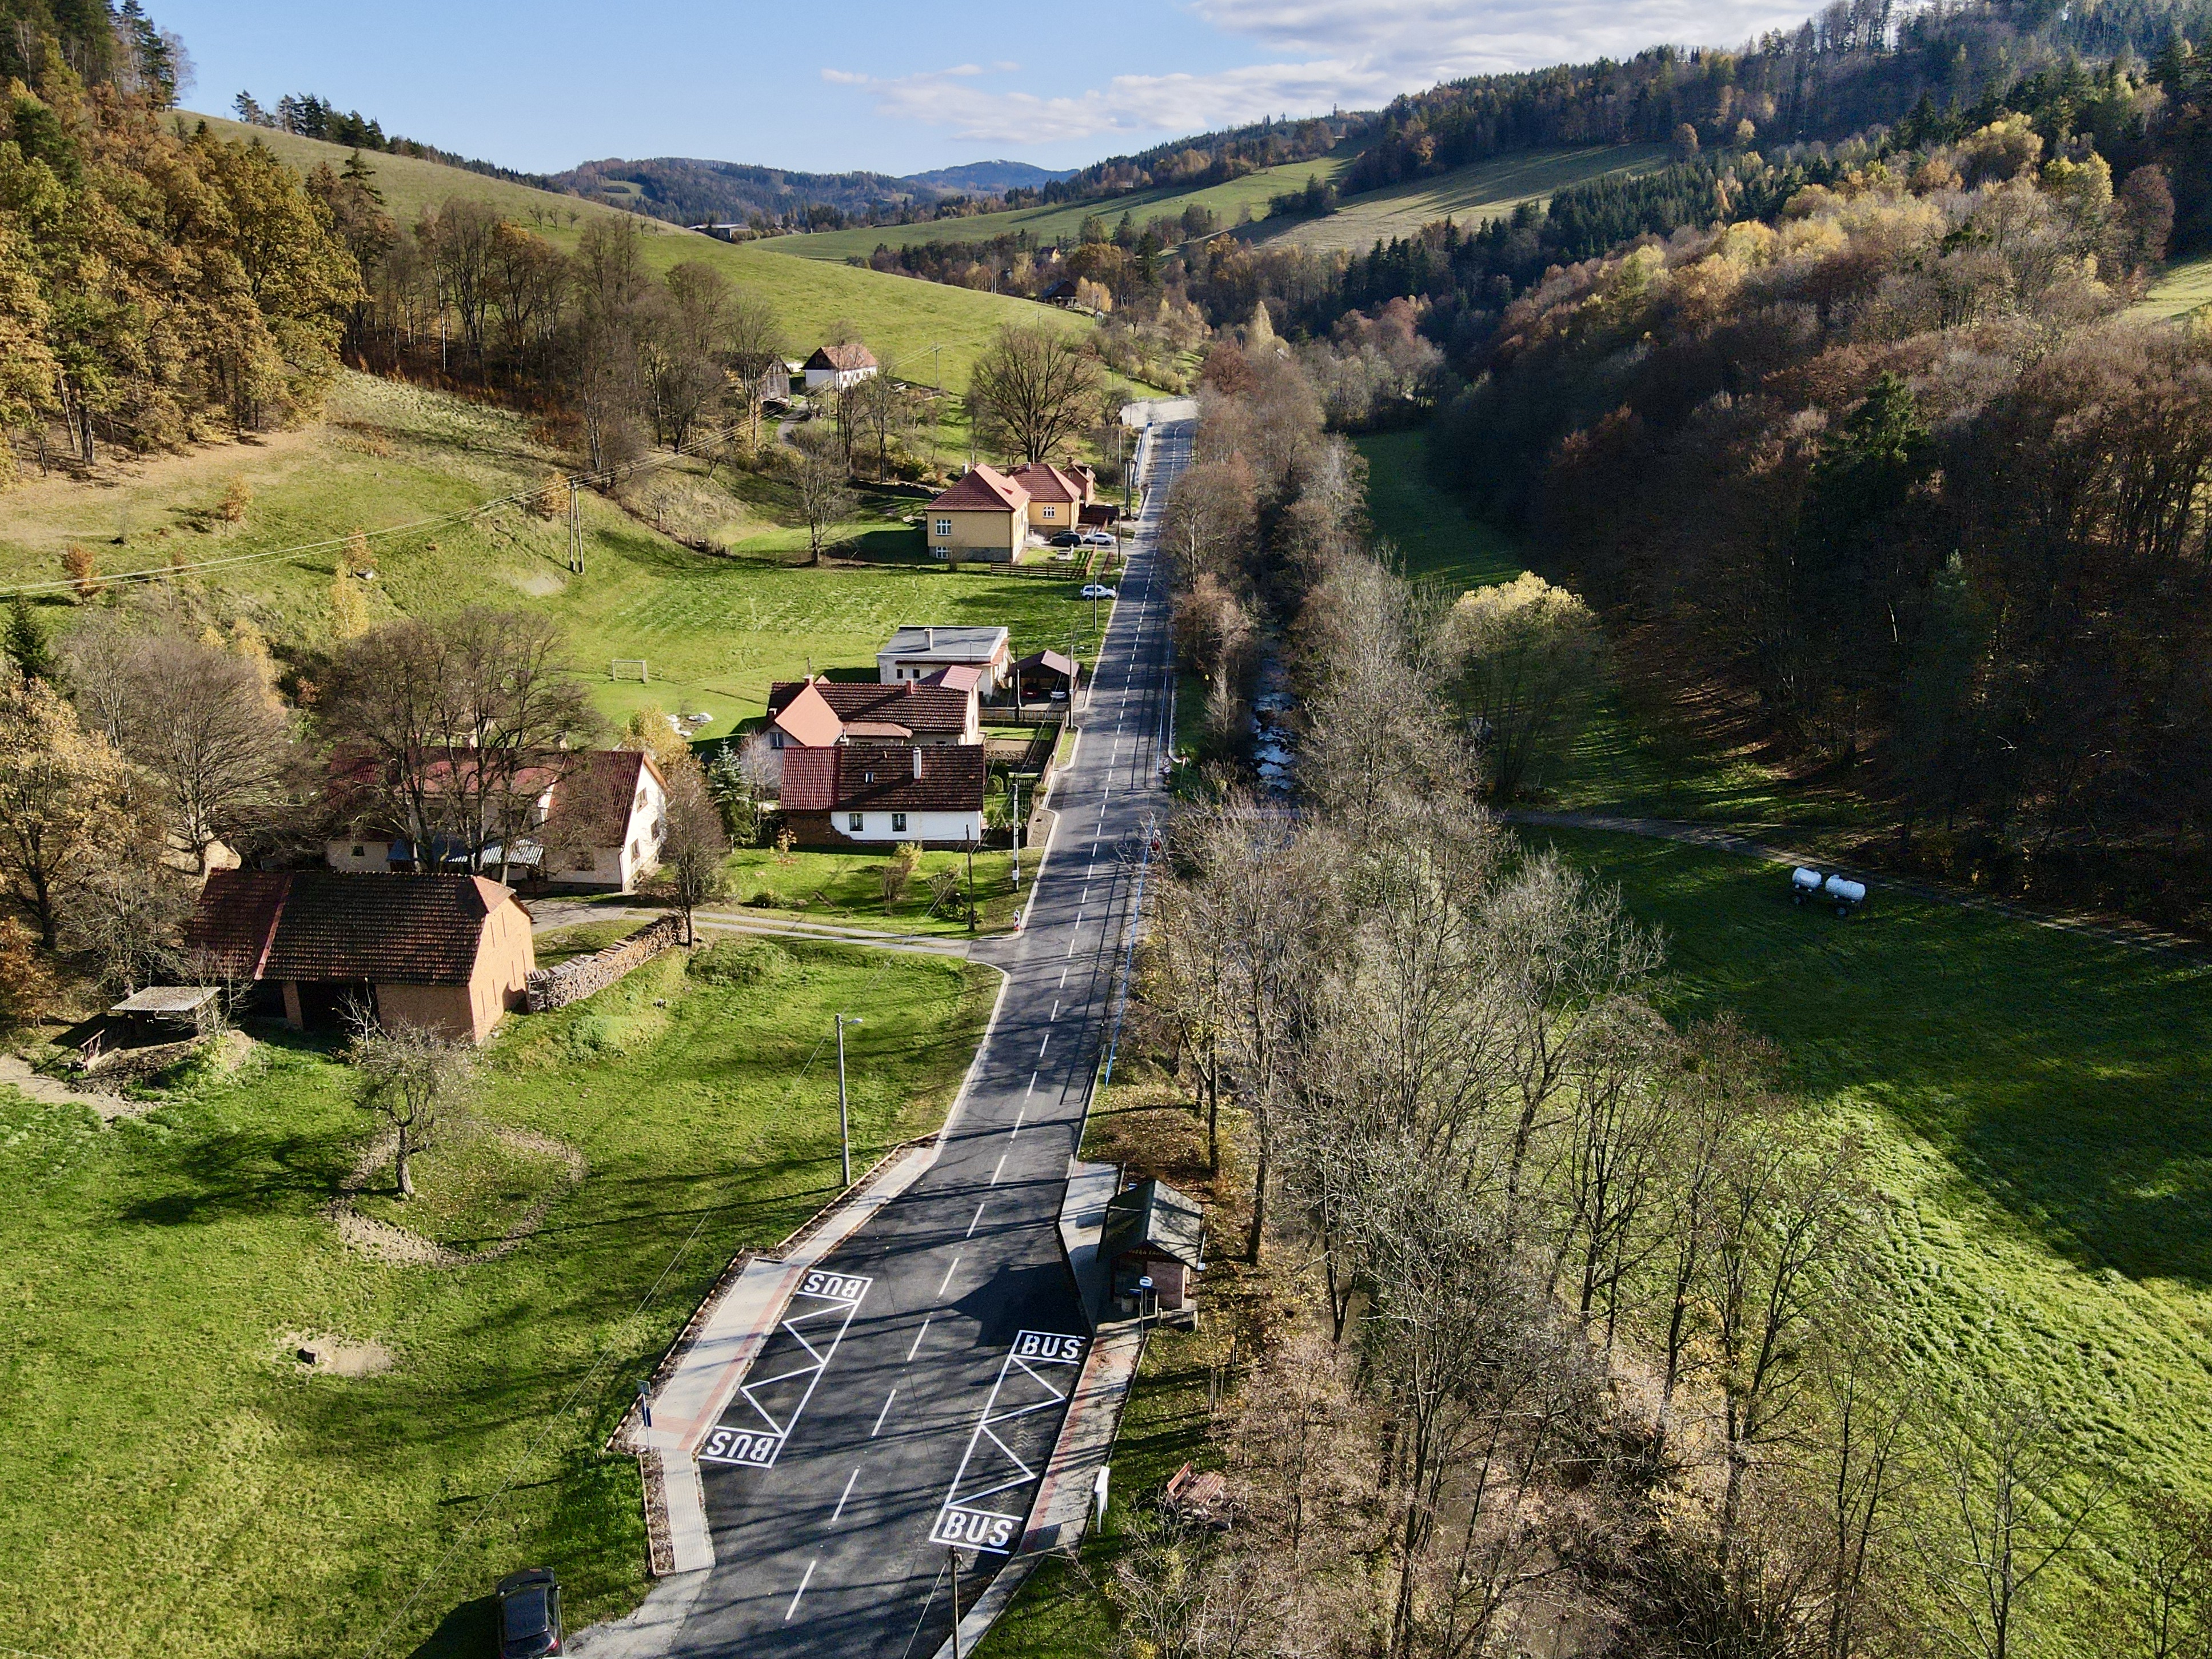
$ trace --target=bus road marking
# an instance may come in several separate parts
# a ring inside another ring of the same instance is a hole
[[[697,1456],[699,1461],[764,1468],[773,1466],[810,1401],[873,1280],[870,1278],[814,1270],[805,1275],[778,1329],[796,1341],[805,1359],[769,1376],[747,1379],[737,1392],[761,1426],[743,1417],[738,1425],[719,1424],[709,1431]]]

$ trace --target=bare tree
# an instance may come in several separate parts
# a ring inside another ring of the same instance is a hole
[[[587,700],[561,660],[564,644],[558,626],[544,617],[477,606],[428,621],[409,618],[386,624],[348,642],[337,660],[320,712],[324,736],[361,764],[355,805],[415,844],[417,868],[432,868],[431,839],[447,836],[465,851],[474,868],[495,839],[501,848],[501,874],[514,837],[529,827],[536,800],[561,777],[599,724]]]
[[[357,1010],[349,1057],[356,1070],[356,1103],[395,1134],[394,1174],[396,1195],[404,1200],[415,1194],[410,1158],[435,1145],[441,1132],[470,1102],[480,1074],[480,1058],[473,1047],[426,1028],[403,1023],[380,1028],[367,1009]]]
[[[809,532],[810,562],[819,564],[826,547],[828,530],[850,511],[854,498],[848,485],[848,466],[834,439],[811,432],[802,432],[794,444],[787,466]]]
[[[2144,1492],[2133,1506],[2139,1575],[2124,1618],[2121,1636],[2131,1659],[2203,1659],[2212,1653],[2212,1506],[2189,1502],[2166,1492],[2154,1490]]]
[[[289,714],[252,662],[221,647],[166,631],[141,635],[105,635],[97,629],[82,651],[71,653],[70,681],[81,708],[106,726],[125,753],[155,781],[172,833],[204,873],[214,843],[261,835],[289,813],[297,793],[297,754]]]
[[[687,753],[680,760],[664,769],[666,780],[666,826],[661,848],[658,884],[665,889],[682,918],[685,944],[696,944],[695,908],[723,896],[726,890],[725,867],[731,845],[721,811],[711,795],[707,777],[696,759]]]
[[[1103,376],[1097,360],[1077,337],[1049,328],[1006,325],[974,365],[968,398],[979,441],[996,453],[1024,461],[1052,460],[1079,437],[1096,402]]]
[[[2033,1602],[2051,1569],[2074,1550],[2106,1490],[2105,1482],[2083,1483],[2065,1453],[2057,1422],[2045,1404],[1998,1379],[1961,1420],[1935,1427],[1933,1453],[1948,1502],[1948,1528],[1929,1527],[1918,1536],[1932,1608],[1952,1644],[1975,1659],[2010,1659],[2030,1646]]]

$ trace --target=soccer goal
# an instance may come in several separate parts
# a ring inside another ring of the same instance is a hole
[[[610,679],[635,678],[641,683],[650,683],[647,659],[611,659]]]

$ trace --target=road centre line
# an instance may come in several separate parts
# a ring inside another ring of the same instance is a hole
[[[860,1469],[857,1466],[850,1474],[828,1524],[834,1527],[839,1520],[858,1477]]]
[[[1033,1093],[1036,1081],[1040,1073],[1034,1070],[1030,1083],[1024,1097],[1024,1101]]]
[[[979,1202],[975,1216],[971,1220],[970,1225],[963,1238],[971,1237],[982,1216],[986,1206],[985,1202]]]
[[[1051,1033],[1048,1032],[1040,1045],[1039,1055],[1040,1060],[1043,1056],[1049,1042]]]
[[[800,1584],[792,1598],[784,1616],[784,1622],[790,1622],[818,1564],[818,1557],[810,1561]]]
[[[958,1265],[961,1259],[961,1253],[956,1253],[947,1268],[938,1293],[940,1297],[944,1295]],[[919,1336],[915,1346],[919,1346]]]
[[[911,1363],[918,1351],[933,1316],[926,1316],[906,1358],[906,1363]]]
[[[1006,1153],[1002,1153],[988,1184],[994,1186],[997,1184],[1006,1158],[1011,1154]]]
[[[887,1395],[886,1399],[872,1429],[870,1438],[874,1438],[878,1434],[893,1401],[895,1401],[896,1390],[893,1389]]]
[[[1048,1018],[1048,1023],[1056,1023],[1059,1005],[1059,1001],[1056,998],[1051,1012]]]

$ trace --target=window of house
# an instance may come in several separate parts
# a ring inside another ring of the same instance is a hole
[[[628,849],[629,860],[634,864],[639,860],[641,854],[641,847],[639,842],[634,840],[629,845]]]
[[[892,829],[895,833],[904,833],[908,828],[908,815],[903,812],[893,812],[892,817]]]
[[[1053,520],[1056,514],[1056,509],[1051,506],[1047,506],[1042,508],[1042,518],[1047,520]]]
[[[848,814],[848,830],[855,833],[860,832],[864,827],[864,814],[856,811]]]
[[[771,747],[775,750],[781,750],[785,747],[785,734],[781,729],[771,731],[770,737]]]
[[[366,854],[365,844],[354,844],[351,848],[351,856],[357,860],[365,858]]]
[[[634,804],[634,810],[642,810],[646,805],[647,796],[647,791],[641,785],[637,792]]]
[[[873,771],[865,771],[862,775],[863,784],[872,784],[874,778]]]
[[[949,538],[952,532],[952,523],[950,519],[940,518],[935,520],[934,533],[938,538]]]

